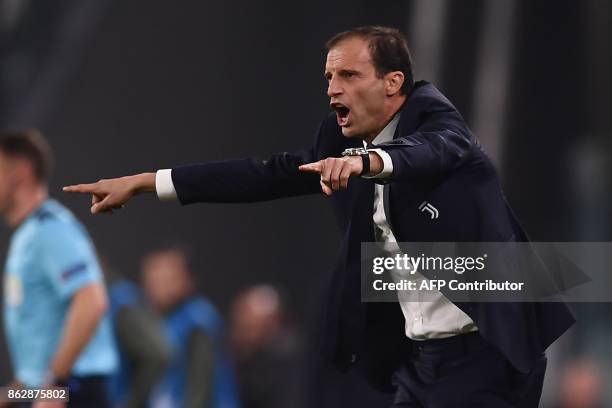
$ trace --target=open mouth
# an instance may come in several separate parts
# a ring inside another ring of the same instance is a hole
[[[338,126],[344,127],[348,125],[348,120],[350,112],[350,108],[347,107],[347,106],[340,103],[332,103],[331,105],[332,109],[336,112]]]

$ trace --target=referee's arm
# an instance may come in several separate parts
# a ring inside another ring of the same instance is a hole
[[[93,335],[108,306],[107,296],[103,284],[99,283],[92,283],[77,290],[72,297],[63,328],[61,340],[57,349],[51,361],[50,370],[53,377],[57,380],[66,380],[70,375],[73,366],[82,351]]]

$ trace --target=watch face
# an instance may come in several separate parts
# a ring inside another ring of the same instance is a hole
[[[367,154],[367,150],[365,148],[361,147],[359,148],[348,148],[343,151],[342,156],[355,156],[360,155]]]

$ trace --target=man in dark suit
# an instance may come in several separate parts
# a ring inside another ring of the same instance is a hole
[[[312,146],[300,152],[275,154],[265,161],[251,159],[211,162],[68,187],[64,190],[92,194],[92,214],[121,208],[134,194],[155,190],[160,198],[176,198],[183,204],[198,202],[252,202],[320,192],[330,196],[344,237],[330,287],[322,339],[322,352],[342,367],[361,367],[371,383],[379,388],[396,390],[395,407],[536,407],[539,399],[546,365],[544,350],[574,322],[563,303],[453,303],[439,292],[426,302],[368,303],[360,302],[360,243],[379,241],[390,254],[397,252],[397,242],[493,242],[522,241],[527,239],[506,202],[495,169],[455,108],[431,83],[413,80],[411,59],[405,39],[397,30],[381,27],[361,27],[338,34],[329,41],[325,70],[332,114],[322,122]],[[434,220],[419,208],[424,201],[434,206],[439,216]]]

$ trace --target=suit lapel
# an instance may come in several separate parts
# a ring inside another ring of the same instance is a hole
[[[432,85],[425,81],[417,81],[413,89],[401,109],[400,119],[393,135],[393,139],[408,135],[416,131],[420,122],[420,117],[424,110],[422,99],[422,95],[429,93],[434,89]],[[390,206],[390,183],[386,183],[383,189],[383,203],[385,215],[390,228],[396,237],[395,231],[393,227]]]
[[[351,236],[358,239],[359,242],[370,242],[374,240],[373,227],[374,185],[371,181],[359,178],[354,179],[356,189],[350,217],[351,223]]]

